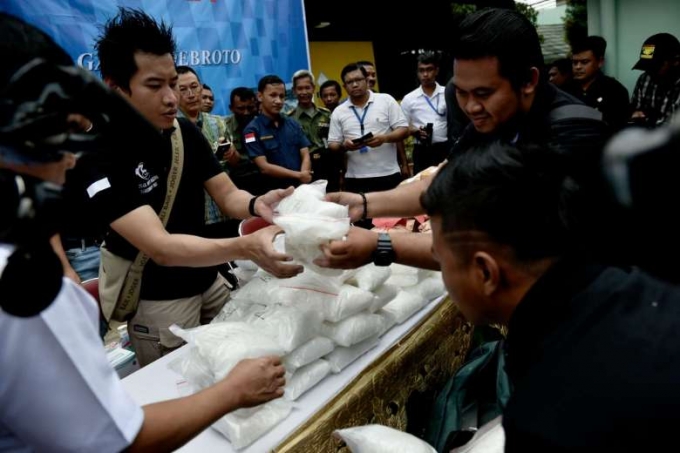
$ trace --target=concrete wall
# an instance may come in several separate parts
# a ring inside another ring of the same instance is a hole
[[[544,25],[559,24],[563,23],[562,17],[564,16],[566,9],[566,4],[564,5],[559,5],[554,8],[545,8],[538,10],[537,25]]]
[[[630,70],[638,58],[642,44],[646,38],[656,33],[667,32],[680,38],[680,0],[588,0],[588,24],[589,34],[603,36],[608,42],[605,71],[610,75],[616,78],[628,88],[631,93],[637,79],[642,72]]]

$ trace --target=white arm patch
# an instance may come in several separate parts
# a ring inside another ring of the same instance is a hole
[[[99,180],[93,183],[87,188],[87,192],[90,198],[92,198],[98,193],[102,191],[111,187],[109,180],[105,176],[105,178]]]

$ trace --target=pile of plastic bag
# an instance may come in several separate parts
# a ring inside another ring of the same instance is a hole
[[[287,372],[284,397],[255,408],[236,411],[223,417],[213,427],[226,436],[237,449],[247,446],[288,416],[292,408],[292,403],[332,373],[339,373],[358,358],[379,344],[382,335],[395,325],[402,323],[446,291],[439,273],[395,264],[389,267],[377,267],[372,264],[350,271],[320,271],[310,263],[320,254],[319,245],[344,236],[349,228],[347,208],[323,201],[323,186],[300,186],[293,195],[280,203],[275,221],[286,232],[275,239],[275,248],[290,254],[305,267],[304,272],[290,279],[278,279],[262,270],[250,270],[248,282],[232,295],[232,299],[210,325],[184,330],[175,326],[171,330],[190,344],[191,352],[171,365],[197,390],[211,385],[226,376],[239,360],[270,355],[281,355]]]

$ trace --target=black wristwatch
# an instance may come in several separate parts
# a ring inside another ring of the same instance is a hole
[[[378,238],[377,248],[373,253],[373,263],[377,266],[388,266],[393,263],[395,258],[395,254],[389,234],[385,233],[379,233]]]

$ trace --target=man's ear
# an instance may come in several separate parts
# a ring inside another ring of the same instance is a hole
[[[606,58],[602,57],[598,60],[598,68],[602,69],[605,63],[605,59]]]
[[[258,91],[257,94],[257,98],[258,102],[262,103],[262,93]]]
[[[115,90],[119,89],[115,82],[110,78],[108,77],[103,79],[104,83],[110,88],[114,90]]]
[[[523,85],[521,90],[523,95],[530,95],[534,93],[538,84],[540,75],[540,70],[534,66],[529,69],[529,77],[527,82]]]
[[[485,296],[490,296],[499,288],[501,279],[501,270],[498,263],[493,256],[486,252],[482,251],[477,251],[473,257],[472,265],[474,266],[475,279],[478,283],[480,289]]]
[[[118,92],[119,94],[129,96],[129,90],[126,90],[118,86],[113,80],[109,78],[104,78],[104,82],[108,87],[114,91]]]

